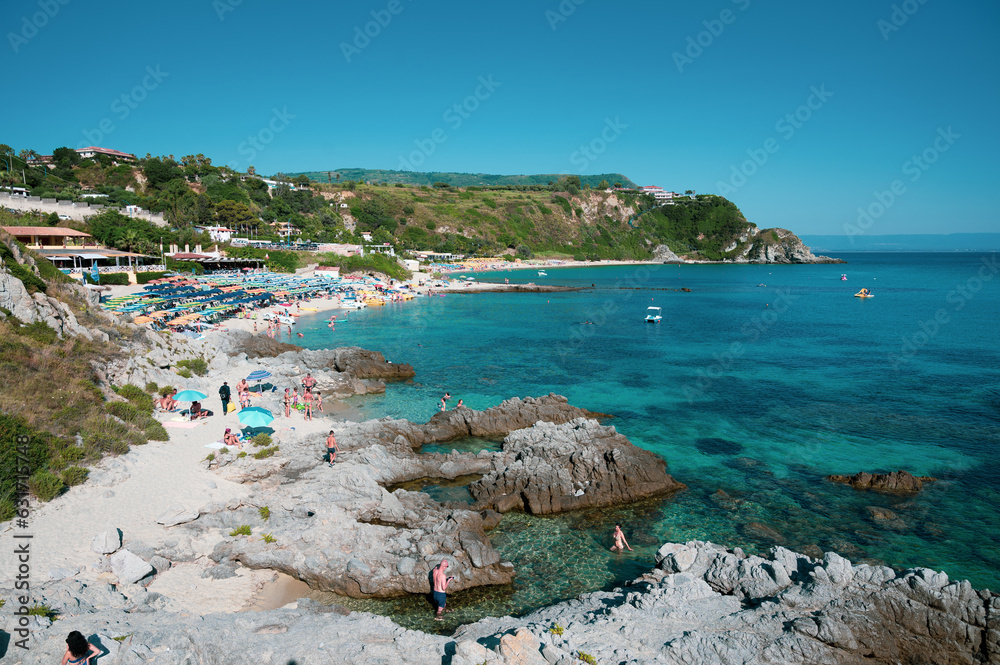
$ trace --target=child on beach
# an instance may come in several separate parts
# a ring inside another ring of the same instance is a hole
[[[320,413],[323,413],[323,402],[321,394],[317,391],[314,395],[315,399],[315,404],[318,409]]]
[[[335,461],[336,455],[339,448],[333,431],[331,430],[326,440],[328,464],[333,467]]]
[[[292,389],[292,407],[297,408],[299,404],[299,399],[300,397],[298,391],[298,387]]]

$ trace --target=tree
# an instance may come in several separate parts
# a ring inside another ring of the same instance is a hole
[[[247,174],[251,176],[255,176],[256,174],[256,170],[254,166],[250,165],[247,170]]]
[[[60,169],[68,169],[80,163],[81,159],[80,155],[73,149],[66,147],[58,147],[53,152],[53,163]]]
[[[183,178],[183,173],[174,161],[170,159],[151,158],[146,161],[143,167],[143,172],[151,188],[159,188],[174,179]]]
[[[602,180],[598,185],[599,190],[600,189],[608,189],[610,185],[609,184],[607,180]]]
[[[216,220],[219,225],[231,228],[236,228],[241,225],[255,227],[259,225],[259,220],[253,216],[249,207],[245,204],[230,200],[224,200],[215,205]]]
[[[517,246],[516,251],[516,255],[521,258],[529,259],[533,257],[533,253],[528,245],[522,243]]]
[[[310,178],[304,174],[301,174],[294,179],[294,183],[300,187],[309,187],[311,182]]]
[[[188,221],[184,213],[192,206],[195,197],[184,181],[176,178],[170,182],[159,199],[160,205],[164,210],[169,221],[179,228],[186,226]]]

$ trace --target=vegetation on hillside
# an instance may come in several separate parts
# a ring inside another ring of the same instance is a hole
[[[165,439],[165,430],[151,417],[152,401],[140,388],[122,392],[127,402],[108,402],[101,387],[99,371],[122,353],[121,346],[132,333],[101,319],[52,264],[37,255],[21,264],[14,257],[12,239],[0,237],[0,268],[35,289],[68,304],[80,324],[109,334],[109,342],[93,342],[78,338],[59,338],[56,331],[43,321],[29,323],[17,319],[11,311],[3,310],[0,320],[0,521],[12,518],[18,477],[18,436],[26,437],[27,474],[31,491],[42,500],[50,500],[67,486],[79,483],[87,472],[80,466],[109,454],[120,454],[150,438]]]
[[[394,184],[398,183],[415,186],[433,186],[439,182],[454,187],[517,187],[534,186],[547,187],[565,177],[566,174],[505,175],[444,172],[419,172],[356,168],[347,168],[330,171],[311,171],[287,175],[294,177],[304,175],[313,181],[331,184],[349,181],[368,183]],[[636,189],[636,184],[622,174],[612,173],[578,177],[583,185],[597,187],[603,182],[631,189]]]
[[[738,251],[748,223],[734,204],[721,197],[709,195],[679,197],[672,205],[659,207],[651,197],[634,190],[605,191],[616,184],[633,184],[618,173],[598,176],[495,176],[480,174],[418,173],[356,169],[292,176],[277,174],[271,187],[250,168],[245,175],[214,165],[203,155],[143,157],[134,164],[115,165],[105,157],[85,161],[67,147],[54,150],[55,169],[32,188],[32,194],[72,196],[81,194],[83,186],[108,195],[108,203],[133,203],[164,214],[172,228],[164,229],[110,210],[91,218],[82,228],[110,247],[156,255],[161,243],[207,247],[211,240],[193,226],[215,224],[238,230],[239,236],[282,243],[292,240],[362,244],[367,233],[374,244],[392,244],[398,253],[421,250],[477,256],[562,256],[583,259],[648,259],[658,245],[666,244],[679,254],[710,260],[726,259]],[[343,260],[275,249],[227,248],[235,256],[265,259],[272,270],[291,271],[318,260],[347,266]],[[402,274],[393,269],[378,270],[373,258],[357,269]],[[8,161],[17,166],[17,158],[8,152]],[[48,216],[39,223],[59,223]]]

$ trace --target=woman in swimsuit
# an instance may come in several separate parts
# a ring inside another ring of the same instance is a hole
[[[286,417],[290,417],[291,401],[290,393],[288,388],[285,388],[284,399],[285,413]]]
[[[89,643],[87,639],[78,631],[72,631],[66,639],[67,649],[62,659],[61,665],[89,665],[90,659],[101,654],[101,650]]]
[[[223,442],[227,446],[232,447],[236,447],[242,450],[242,445],[237,436],[233,433],[232,433],[230,428],[226,428]]]
[[[320,413],[323,413],[323,402],[321,394],[317,391],[314,395],[315,399],[315,403]]]
[[[629,551],[633,551],[626,539],[620,527],[620,524],[616,524],[613,534],[613,536],[615,543],[611,550],[612,551],[623,551],[626,547]]]

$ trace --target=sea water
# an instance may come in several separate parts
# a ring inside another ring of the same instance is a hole
[[[519,573],[513,586],[453,594],[454,623],[496,614],[517,614],[588,591],[616,586],[652,568],[655,549],[665,541],[709,540],[758,554],[777,544],[815,556],[833,550],[855,561],[938,568],[981,587],[1000,588],[1000,472],[995,464],[1000,435],[1000,279],[995,253],[844,253],[845,265],[660,265],[552,269],[473,274],[478,280],[575,286],[583,290],[552,293],[446,294],[339,315],[335,332],[318,315],[300,318],[301,343],[311,348],[356,345],[382,352],[389,361],[413,364],[415,380],[388,386],[385,395],[352,399],[366,417],[394,416],[424,422],[437,410],[445,391],[474,409],[485,409],[513,396],[565,395],[573,405],[615,416],[607,422],[637,445],[660,454],[687,490],[626,508],[593,510],[552,517],[508,514],[490,538]],[[826,475],[901,469],[938,478],[917,495],[895,496],[860,491],[824,480]],[[358,605],[388,614],[408,625],[423,627],[429,614],[424,598]],[[610,532],[620,521],[634,552],[610,553]],[[644,323],[648,306],[662,307],[662,323]],[[890,509],[898,519],[875,521],[870,508]],[[852,296],[864,286],[875,295],[867,300]]]

